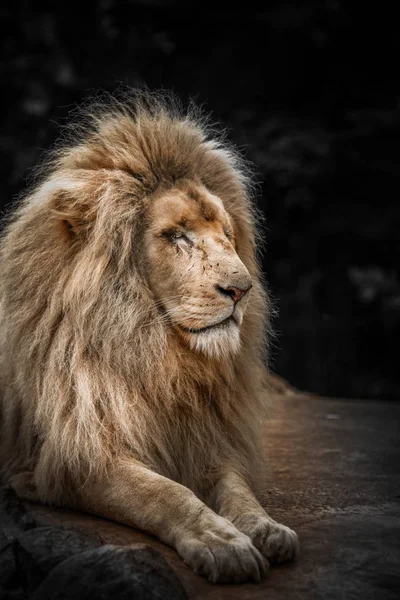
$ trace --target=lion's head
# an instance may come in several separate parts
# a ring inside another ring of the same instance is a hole
[[[145,235],[145,251],[149,266],[148,273],[150,286],[161,309],[165,311],[169,322],[176,332],[193,350],[214,356],[219,356],[231,352],[237,352],[240,346],[240,329],[252,285],[250,274],[235,250],[235,230],[233,221],[224,207],[222,200],[200,183],[189,180],[182,180],[171,189],[154,198],[146,213],[149,225]]]

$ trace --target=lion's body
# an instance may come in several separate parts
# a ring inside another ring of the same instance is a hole
[[[0,339],[0,467],[7,478],[30,470],[40,500],[74,506],[80,494],[109,476],[118,461],[138,460],[150,470],[191,489],[204,500],[229,465],[250,484],[259,470],[258,432],[263,410],[264,333],[267,321],[267,304],[255,256],[255,223],[243,169],[236,155],[210,134],[199,119],[182,114],[173,106],[147,94],[136,96],[132,106],[117,103],[87,119],[90,123],[72,144],[57,150],[43,169],[45,179],[26,196],[5,230],[1,243]],[[143,256],[141,241],[149,224],[146,216],[151,199],[173,187],[181,179],[198,182],[221,201],[235,228],[237,253],[254,283],[241,331],[240,352],[218,358],[189,351],[162,318],[146,277],[149,266]]]

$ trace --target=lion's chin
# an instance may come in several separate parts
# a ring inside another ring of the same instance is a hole
[[[206,327],[202,329],[198,330],[189,329],[180,327],[180,331],[185,340],[193,351],[203,354],[213,359],[220,360],[224,358],[238,353],[240,346],[240,332],[239,327],[234,319],[229,318],[214,326]]]

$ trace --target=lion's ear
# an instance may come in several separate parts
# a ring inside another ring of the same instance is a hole
[[[74,217],[70,217],[67,219],[61,219],[59,224],[61,229],[63,229],[63,233],[69,238],[72,239],[82,233],[85,228],[85,224],[83,220]]]
[[[88,232],[93,216],[89,207],[85,202],[80,201],[64,191],[60,191],[57,195],[52,198],[52,213],[56,223],[57,229],[65,239],[71,240],[75,240]]]

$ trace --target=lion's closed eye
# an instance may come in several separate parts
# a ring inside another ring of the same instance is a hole
[[[233,234],[232,230],[226,227],[224,227],[224,231],[223,229],[225,235],[228,239],[229,240],[233,239]]]
[[[179,243],[181,245],[182,243],[191,246],[193,245],[193,242],[187,234],[187,233],[181,230],[174,228],[169,228],[162,231],[161,237],[165,239],[169,242],[175,244]]]

